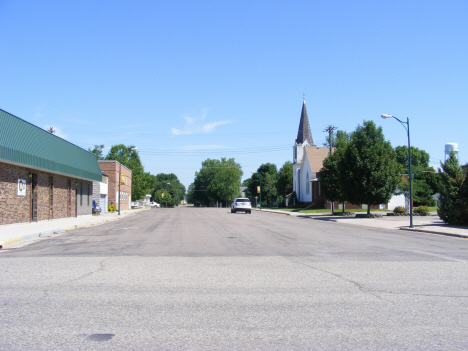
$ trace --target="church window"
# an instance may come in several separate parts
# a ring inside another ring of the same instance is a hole
[[[307,172],[306,179],[306,194],[310,194],[310,185],[309,176]]]

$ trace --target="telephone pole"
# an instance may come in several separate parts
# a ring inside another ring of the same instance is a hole
[[[328,132],[329,134],[329,152],[330,156],[332,154],[333,140],[333,132],[338,129],[337,127],[332,125],[328,125],[324,130],[323,132]],[[331,200],[330,202],[331,210],[332,215],[334,212],[334,204]]]

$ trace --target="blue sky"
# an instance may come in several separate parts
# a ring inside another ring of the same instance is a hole
[[[365,120],[372,120],[383,127],[384,135],[394,146],[407,144],[406,132],[397,121],[380,119],[382,113],[392,114],[402,119],[410,118],[411,144],[428,152],[434,166],[444,159],[444,143],[459,143],[461,163],[468,162],[467,122],[468,100],[468,1],[195,1],[0,1],[0,108],[43,128],[53,126],[62,137],[86,149],[96,144],[112,145],[121,143],[138,147],[145,170],[153,173],[175,173],[186,187],[191,183],[203,160],[208,158],[233,157],[242,166],[245,179],[263,163],[270,162],[280,166],[292,158],[292,146],[296,137],[304,92],[315,144],[320,145],[325,141],[324,127],[331,124],[349,133]]]

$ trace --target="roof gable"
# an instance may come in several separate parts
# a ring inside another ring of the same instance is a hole
[[[304,149],[305,153],[304,157],[306,157],[309,163],[309,166],[312,173],[317,173],[320,171],[323,166],[323,162],[325,159],[329,154],[329,148],[327,147],[318,147],[313,146],[309,147],[305,147]],[[335,148],[332,149],[335,150]]]
[[[11,163],[23,166],[82,179],[96,181],[102,181],[101,172],[95,155],[69,142],[46,131],[7,112],[0,109],[0,161]]]

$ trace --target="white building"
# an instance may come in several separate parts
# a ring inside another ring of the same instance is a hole
[[[293,147],[293,191],[295,191],[298,198],[299,202],[312,202],[318,206],[315,207],[323,208],[325,204],[321,191],[319,182],[311,182],[311,180],[318,179],[317,174],[322,167],[323,161],[329,154],[329,148],[325,147],[317,147],[314,142],[311,133],[305,101],[304,99],[302,107],[301,115],[297,138]]]

